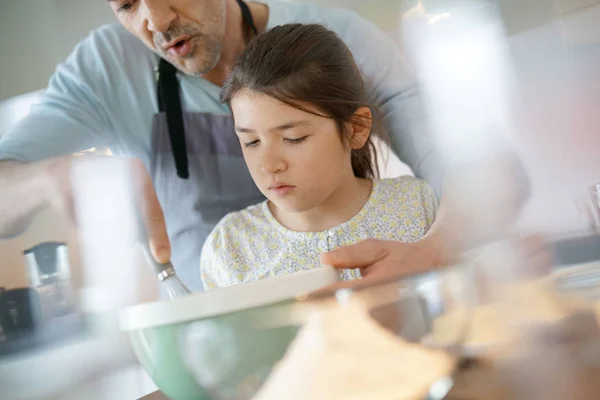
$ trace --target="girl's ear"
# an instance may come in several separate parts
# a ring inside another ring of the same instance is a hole
[[[356,150],[362,148],[367,141],[371,132],[372,124],[372,113],[369,107],[360,107],[353,114],[349,123],[350,141],[350,148]]]

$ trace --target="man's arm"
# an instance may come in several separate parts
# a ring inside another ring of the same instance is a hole
[[[1,161],[0,166],[0,238],[5,238],[17,235],[24,231],[34,216],[48,205],[48,195],[47,174],[42,166],[19,162]]]
[[[51,207],[66,215],[72,215],[72,199],[71,174],[74,167],[89,157],[75,157],[72,153],[100,146],[112,148],[123,139],[116,138],[112,120],[116,118],[110,110],[110,94],[119,88],[109,84],[113,79],[127,79],[109,68],[104,61],[106,54],[117,56],[107,48],[100,34],[94,34],[80,44],[66,62],[59,67],[51,79],[48,89],[43,93],[40,103],[32,107],[31,112],[0,140],[0,237],[14,236],[22,232],[37,213],[47,207]],[[135,183],[140,202],[139,206],[143,217],[148,225],[147,229],[155,256],[162,263],[170,258],[170,245],[166,232],[164,217],[148,173],[140,161],[107,157],[100,161],[108,164],[126,163],[125,168],[133,168],[137,174]]]
[[[35,214],[48,206],[58,207],[62,212],[70,208],[56,193],[64,192],[69,180],[70,154],[98,146],[110,147],[114,141],[114,134],[106,108],[94,87],[94,81],[100,67],[88,68],[89,59],[93,54],[83,42],[64,64],[60,65],[50,81],[49,86],[41,96],[39,104],[34,105],[27,116],[0,139],[0,237],[14,236],[25,229]]]
[[[445,171],[442,153],[428,125],[428,121],[423,104],[420,90],[415,72],[394,42],[371,22],[347,10],[336,10],[336,16],[329,26],[337,32],[350,49],[362,73],[368,92],[368,101],[378,108],[385,132],[382,136],[401,161],[408,165],[416,176],[425,180],[433,187],[437,195],[441,197]]]
[[[68,155],[35,162],[0,161],[0,238],[15,236],[25,230],[36,214],[47,207],[51,207],[66,216],[74,218],[72,177],[73,170],[86,171],[85,163],[102,163],[103,171],[119,171],[126,174],[129,169],[132,180],[131,184],[140,215],[145,222],[153,255],[160,262],[167,262],[170,258],[170,245],[163,213],[150,176],[140,160],[116,157],[78,157]],[[85,179],[94,179],[93,175],[86,174]]]
[[[51,78],[47,89],[41,94],[39,103],[32,106],[28,115],[0,139],[0,160],[8,160],[30,162],[39,161],[101,146],[109,147],[114,145],[115,139],[114,129],[111,122],[112,117],[106,96],[110,89],[105,87],[103,75],[110,73],[105,65],[93,59],[99,51],[89,38],[78,46],[65,63],[61,64]]]
[[[343,268],[352,267],[386,266],[380,269],[402,269],[409,273],[446,264],[467,247],[486,241],[503,232],[506,227],[513,222],[528,192],[527,180],[522,167],[516,155],[500,141],[485,137],[488,147],[481,155],[461,160],[449,157],[454,155],[447,146],[444,150],[430,129],[415,75],[392,41],[372,24],[360,18],[354,17],[353,21],[343,36],[353,53],[364,74],[367,85],[371,90],[372,100],[379,108],[382,113],[392,149],[413,171],[415,175],[428,181],[441,198],[439,210],[435,223],[422,241],[410,245],[396,242],[386,243],[370,241],[324,255],[322,262]],[[456,151],[461,143],[455,143]]]

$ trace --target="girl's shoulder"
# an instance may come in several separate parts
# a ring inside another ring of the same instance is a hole
[[[392,178],[380,179],[375,181],[377,189],[377,197],[381,199],[387,200],[407,198],[426,195],[427,196],[435,196],[433,189],[426,181],[409,175]]]
[[[267,207],[266,202],[261,202],[241,210],[229,213],[219,221],[209,236],[206,242],[210,242],[214,245],[224,246],[228,247],[235,243],[241,244],[251,237],[255,237],[261,233],[270,231],[269,227],[270,221],[265,209]]]
[[[400,177],[376,180],[374,187],[375,189],[371,200],[373,212],[389,215],[398,215],[427,214],[435,215],[438,205],[438,200],[432,187],[424,180],[410,176],[400,176]]]
[[[372,237],[380,239],[405,241],[410,242],[418,240],[424,236],[435,219],[437,207],[437,200],[433,190],[426,181],[410,176],[402,176],[397,178],[376,180],[374,186],[374,191],[366,223],[371,229],[369,233]]]

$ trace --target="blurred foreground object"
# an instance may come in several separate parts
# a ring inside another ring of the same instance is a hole
[[[431,399],[442,399],[452,385],[451,376],[459,357],[469,318],[471,278],[469,268],[462,266],[456,266],[429,274],[398,280],[375,283],[357,290],[344,289],[328,294],[298,296],[295,302],[276,305],[245,316],[243,326],[236,314],[224,315],[231,323],[215,325],[211,320],[192,323],[186,333],[187,346],[182,349],[196,378],[207,390],[214,400],[248,400],[254,396],[270,375],[265,391],[257,398],[300,398],[331,399],[344,398],[350,389],[358,398],[377,399],[377,391],[429,394]],[[454,319],[442,343],[432,334],[432,323],[436,317],[453,312],[461,317]],[[429,369],[417,371],[417,365],[408,363],[415,369],[403,369],[404,359],[413,354],[417,363],[429,364]],[[278,366],[270,376],[274,345],[279,348],[277,356]],[[353,311],[355,304],[361,311]],[[220,361],[211,363],[212,358]]]
[[[465,255],[474,265],[477,294],[468,336],[465,345],[466,354],[473,356],[502,353],[521,335],[523,326],[534,324],[556,324],[575,312],[592,312],[600,306],[597,302],[600,288],[600,235],[577,236],[550,241],[538,236],[511,237],[488,244]],[[444,320],[453,316],[447,315],[437,321],[436,334],[444,335]]]
[[[431,349],[403,340],[384,328],[369,316],[368,310],[357,300],[351,300],[348,304],[314,313],[308,319],[286,354],[253,400],[303,399],[385,399],[412,400],[426,397],[435,399],[430,392],[433,385],[441,379],[448,378],[454,369],[454,360],[442,350]]]
[[[479,269],[493,277],[492,284],[484,288],[489,291],[473,310],[469,333],[465,342],[465,355],[480,360],[467,366],[457,376],[457,384],[448,399],[482,399],[548,400],[600,399],[600,277],[599,236],[583,236],[549,242],[546,247],[555,256],[552,262],[553,268],[536,276],[527,274],[527,264],[536,262],[535,252],[517,252],[513,240],[488,246],[488,252],[477,261]],[[447,316],[438,320],[437,334],[444,335]]]
[[[511,141],[514,132],[513,109],[517,93],[511,55],[502,20],[494,2],[480,0],[460,1],[426,1],[420,0],[403,14],[401,22],[403,43],[414,65],[431,134],[437,148],[441,151],[446,171],[444,192],[434,227],[441,247],[447,247],[446,252],[456,257],[464,251],[504,236],[510,232],[529,193],[529,184],[526,170]]]
[[[591,220],[592,230],[596,231],[596,232],[600,233],[600,183],[596,183],[589,188],[589,194],[591,202]]]
[[[0,398],[14,400],[71,399],[72,393],[85,393],[81,398],[94,399],[121,398],[122,393],[136,391],[119,385],[106,391],[89,389],[99,380],[122,369],[137,364],[127,335],[119,331],[117,312],[122,307],[156,299],[158,295],[158,281],[142,258],[136,240],[129,164],[110,157],[87,155],[73,158],[71,173],[74,213],[78,229],[78,246],[81,259],[81,286],[74,296],[71,313],[48,319],[32,336],[0,344],[0,351],[10,347],[10,352],[0,354]],[[66,249],[59,244],[51,244],[43,248],[34,262],[29,253],[29,277],[32,284],[45,286],[57,283],[71,273],[64,262]],[[63,307],[48,307],[49,315],[63,314]],[[135,389],[135,381],[127,384]]]
[[[597,345],[600,338],[597,321],[588,314],[575,314],[551,325],[532,327],[515,346],[504,349],[502,357],[463,362],[463,367],[456,376],[456,383],[447,400],[581,400],[594,400],[600,398],[600,368],[597,362],[599,358],[598,351],[590,352],[585,348],[592,344]],[[589,358],[596,359],[596,363],[590,363]]]

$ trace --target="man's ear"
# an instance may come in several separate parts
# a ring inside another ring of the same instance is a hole
[[[352,116],[349,123],[350,135],[350,148],[356,150],[362,148],[368,140],[372,127],[372,113],[369,107],[359,107]]]

